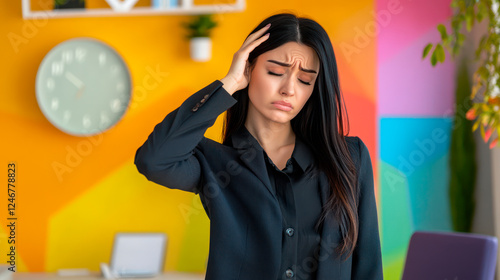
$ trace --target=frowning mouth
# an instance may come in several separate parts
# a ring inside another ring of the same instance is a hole
[[[272,103],[275,107],[281,110],[287,111],[291,111],[293,108],[291,104],[287,102],[283,101],[277,101]]]

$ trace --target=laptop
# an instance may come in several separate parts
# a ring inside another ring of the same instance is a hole
[[[117,233],[114,239],[113,248],[110,265],[110,270],[113,276],[118,278],[141,277],[153,277],[162,274],[165,261],[165,255],[167,243],[167,236],[163,233]]]

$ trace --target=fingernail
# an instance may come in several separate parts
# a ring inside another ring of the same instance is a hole
[[[271,23],[269,23],[264,27],[270,27],[271,25]]]

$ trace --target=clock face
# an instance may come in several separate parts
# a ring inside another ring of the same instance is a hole
[[[88,38],[79,38],[66,41],[53,48],[44,58],[38,70],[36,78],[36,94],[38,103],[43,113],[52,124],[66,133],[79,136],[97,134],[110,128],[122,118],[128,107],[131,97],[131,77],[126,64],[117,52],[107,45],[97,40]]]

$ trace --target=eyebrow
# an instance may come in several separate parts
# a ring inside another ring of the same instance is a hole
[[[281,62],[274,60],[266,60],[269,62],[277,64],[281,66],[288,67],[292,66],[290,65],[292,64],[286,64],[288,63]],[[314,70],[310,69],[305,69],[301,67],[300,66],[300,70],[301,70],[308,73],[313,73],[317,74],[318,73]]]

